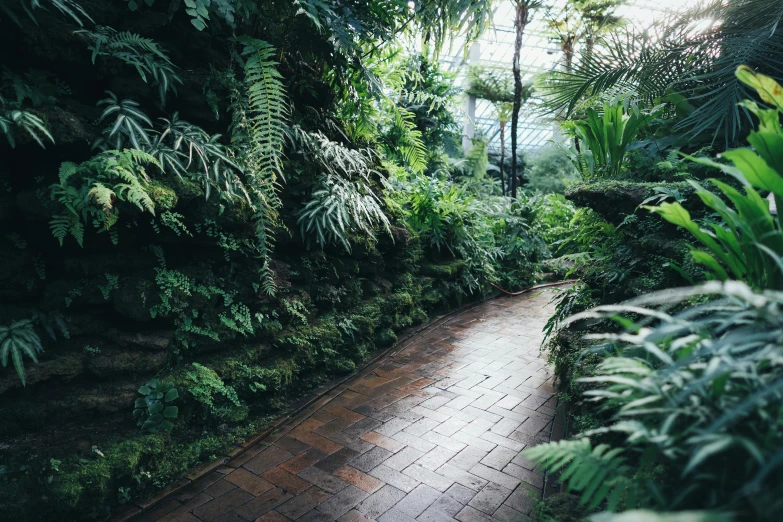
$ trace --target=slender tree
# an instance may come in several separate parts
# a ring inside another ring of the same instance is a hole
[[[505,154],[505,128],[509,120],[512,109],[512,104],[507,102],[500,102],[495,104],[495,108],[498,120],[501,146],[500,159],[500,165],[499,165],[502,190],[503,195],[506,196],[506,185],[504,172]]]
[[[511,179],[511,197],[516,199],[518,184],[519,186],[517,159],[517,142],[519,111],[521,106],[524,88],[521,78],[520,56],[524,31],[529,21],[530,11],[541,6],[540,0],[514,0],[516,14],[515,19],[515,30],[516,34],[513,59],[514,95],[511,119],[511,150],[512,156]]]
[[[515,92],[513,75],[505,68],[473,66],[468,72],[469,85],[467,94],[489,101],[493,104],[494,110],[498,121],[501,146],[500,167],[500,174],[503,195],[506,195],[507,187],[505,180],[505,160],[506,128],[511,116]],[[533,94],[530,84],[524,84],[521,93],[522,102],[526,100]]]

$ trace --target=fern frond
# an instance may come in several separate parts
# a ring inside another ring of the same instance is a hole
[[[23,385],[26,385],[26,376],[24,367],[23,356],[26,355],[38,364],[37,354],[43,352],[43,346],[39,337],[33,328],[33,322],[29,320],[21,320],[15,322],[8,326],[4,326],[0,327],[0,362],[4,368],[6,367],[10,358]]]
[[[173,63],[155,41],[130,32],[118,32],[110,27],[98,26],[94,31],[82,30],[77,32],[85,34],[92,40],[92,45],[88,47],[92,52],[93,64],[98,56],[110,56],[121,60],[135,68],[144,82],[148,82],[148,76],[152,77],[159,88],[161,103],[165,105],[166,95],[170,90],[176,94],[176,83],[183,83],[176,71]]]
[[[602,444],[593,448],[589,439],[583,438],[578,440],[566,440],[538,445],[524,451],[523,454],[538,464],[545,466],[552,473],[560,472],[557,479],[569,491],[582,494],[579,502],[586,505],[592,510],[606,500],[608,511],[615,511],[625,495],[635,498],[637,485],[632,479],[631,468],[625,464],[622,448],[610,449],[610,445]]]

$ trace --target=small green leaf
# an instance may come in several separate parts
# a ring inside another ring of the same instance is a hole
[[[179,397],[178,390],[174,388],[173,388],[166,393],[165,398],[165,402],[171,402],[175,400]]]
[[[163,405],[161,403],[157,402],[158,403],[154,403],[149,406],[148,411],[151,415],[160,413],[163,409]]]
[[[149,395],[151,392],[150,388],[146,386],[143,386],[139,388],[138,392],[143,395]]]
[[[166,407],[163,411],[163,416],[166,418],[176,418],[178,414],[178,407],[174,406],[168,406],[170,407]]]

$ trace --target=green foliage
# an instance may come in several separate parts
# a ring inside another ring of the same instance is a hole
[[[514,79],[510,69],[506,69],[497,67],[475,66],[471,66],[468,71],[468,78],[469,86],[465,93],[481,99],[488,100],[494,104],[503,103],[509,103],[513,102],[514,94]],[[532,85],[523,85],[521,96],[523,101],[528,99],[532,94]]]
[[[590,155],[590,160],[599,175],[616,177],[620,172],[624,157],[629,144],[635,138],[639,128],[647,122],[647,117],[641,113],[638,107],[630,106],[627,102],[614,105],[604,104],[602,116],[592,108],[587,108],[587,120],[575,120],[573,124],[576,135],[588,148]]]
[[[245,86],[247,90],[247,101],[249,112],[250,137],[254,153],[257,157],[253,166],[256,171],[253,175],[273,180],[282,174],[281,160],[289,109],[284,85],[275,60],[275,49],[267,42],[250,38],[242,38],[237,41],[245,46],[243,50],[245,78]]]
[[[749,69],[741,68],[736,72],[741,80],[759,90],[763,99],[779,108],[763,110],[750,101],[745,106],[759,117],[759,129],[751,133],[748,139],[756,151],[737,149],[727,151],[721,156],[732,162],[734,167],[704,159],[698,161],[718,168],[737,179],[743,186],[745,195],[729,184],[715,179],[711,181],[731,203],[733,209],[719,196],[709,191],[696,182],[691,181],[701,201],[721,218],[722,223],[709,223],[707,228],[692,221],[690,214],[680,202],[662,203],[657,207],[647,207],[668,221],[685,229],[706,247],[708,251],[692,249],[694,259],[705,266],[711,275],[718,280],[725,280],[731,277],[747,282],[756,288],[783,289],[783,269],[777,256],[783,255],[783,235],[780,222],[770,211],[769,202],[760,195],[759,191],[773,193],[776,202],[783,202],[783,159],[779,156],[783,150],[783,134],[779,121],[779,111],[783,110],[783,98],[778,94],[773,97],[766,93],[780,93],[781,87],[769,77],[752,73]]]
[[[43,352],[43,347],[40,339],[33,327],[33,321],[29,320],[19,320],[7,326],[0,326],[0,362],[2,362],[3,367],[7,367],[10,355],[11,360],[18,375],[23,385],[26,385],[26,376],[24,368],[23,356],[26,355],[38,364],[37,354]]]
[[[242,170],[235,161],[231,150],[219,142],[221,136],[217,134],[211,136],[201,128],[181,119],[176,111],[170,118],[159,118],[161,129],[155,129],[151,120],[141,111],[137,102],[130,100],[120,100],[112,93],[107,91],[108,97],[98,103],[107,106],[100,117],[101,121],[113,115],[115,120],[102,131],[103,136],[94,143],[92,147],[104,150],[109,147],[119,150],[132,147],[155,157],[158,162],[153,164],[163,173],[174,173],[181,179],[201,178],[207,200],[213,188],[218,190],[227,199],[236,198],[251,199],[240,177]]]
[[[619,95],[629,95],[650,105],[666,102],[674,122],[674,131],[683,133],[687,138],[709,143],[720,141],[727,146],[737,143],[747,127],[749,113],[737,105],[751,93],[733,74],[739,65],[745,64],[761,72],[778,78],[783,60],[781,29],[778,24],[783,8],[778,2],[769,0],[731,0],[724,2],[709,2],[694,5],[690,10],[662,17],[643,29],[634,27],[622,28],[600,41],[589,55],[585,50],[569,72],[552,72],[540,86],[550,99],[548,103],[553,113],[565,113],[570,116],[580,109]],[[713,44],[721,41],[721,52],[713,53]]]
[[[227,386],[214,370],[194,362],[186,373],[185,385],[187,386],[187,392],[199,403],[204,407],[208,416],[220,421],[228,421],[235,422],[243,420],[247,415],[247,407],[242,404],[235,389],[231,386]]]
[[[59,183],[50,186],[51,197],[60,205],[61,212],[53,217],[49,224],[53,235],[62,245],[65,238],[70,234],[79,244],[83,245],[85,225],[91,223],[96,229],[107,231],[118,222],[120,213],[117,202],[126,202],[154,215],[155,205],[148,192],[148,178],[144,167],[149,164],[160,166],[155,158],[139,150],[133,149],[105,151],[78,165],[70,162],[63,163],[60,168]]]
[[[625,434],[626,452],[636,453],[643,467],[662,465],[671,479],[653,482],[657,492],[641,505],[661,509],[715,508],[752,510],[758,519],[767,519],[781,509],[779,497],[781,431],[779,426],[783,373],[779,353],[781,296],[779,292],[756,293],[742,282],[710,282],[698,287],[660,291],[621,305],[608,305],[574,316],[571,321],[615,318],[624,329],[620,333],[592,334],[589,338],[610,343],[600,348],[609,355],[598,366],[594,375],[581,381],[598,385],[585,394],[609,409],[611,420],[591,435],[607,433]],[[541,454],[556,450],[552,444],[536,450]],[[676,304],[681,311],[672,315],[664,311]],[[675,478],[687,481],[688,488],[681,489]],[[635,482],[650,485],[642,474]]]
[[[83,33],[92,40],[92,44],[88,47],[92,52],[92,61],[93,65],[98,56],[110,56],[118,59],[135,68],[144,82],[148,82],[148,75],[152,78],[158,86],[161,104],[165,105],[166,97],[169,89],[176,94],[176,83],[182,84],[182,80],[176,72],[175,67],[162,49],[152,40],[130,32],[119,32],[109,27],[97,26],[94,31],[83,30],[78,32]]]
[[[314,234],[318,243],[322,248],[327,244],[340,243],[350,252],[349,236],[353,234],[362,234],[369,239],[374,239],[376,229],[380,224],[390,234],[388,218],[383,211],[380,200],[367,184],[346,180],[336,176],[326,175],[314,191],[311,199],[299,212],[297,221],[300,225],[302,235]]]
[[[42,137],[48,138],[54,144],[54,139],[49,132],[44,123],[39,117],[29,111],[19,110],[10,110],[0,115],[0,133],[4,134],[10,146],[15,147],[16,141],[14,135],[14,130],[21,130],[25,132],[39,144],[43,149],[45,146]]]
[[[632,469],[625,461],[622,448],[612,448],[604,443],[593,448],[589,439],[583,438],[578,440],[566,440],[538,445],[523,451],[525,455],[536,463],[544,466],[552,473],[558,473],[557,480],[569,491],[581,493],[580,503],[587,505],[587,509],[591,510],[605,502],[608,511],[615,511],[623,500],[628,507],[637,506],[638,484],[631,479]]]
[[[142,431],[150,433],[156,433],[160,431],[171,432],[173,425],[172,420],[178,416],[178,407],[170,404],[180,397],[178,391],[171,382],[161,382],[153,378],[137,390],[143,397],[136,399],[133,415]]]

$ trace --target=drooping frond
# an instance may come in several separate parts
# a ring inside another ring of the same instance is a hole
[[[33,322],[30,320],[19,320],[7,326],[0,326],[0,361],[3,367],[6,367],[10,358],[23,385],[26,385],[26,376],[24,367],[23,356],[25,355],[32,359],[35,363],[38,363],[37,354],[43,352],[43,347],[39,337],[33,328]]]
[[[238,40],[246,46],[242,54],[246,57],[245,68],[245,83],[250,114],[251,137],[253,144],[260,156],[257,166],[260,175],[267,177],[271,175],[282,177],[282,152],[285,136],[285,130],[289,112],[288,102],[281,76],[277,68],[277,63],[274,57],[275,49],[264,41],[244,37]]]
[[[14,129],[18,129],[23,131],[27,134],[43,148],[45,147],[42,137],[48,138],[54,144],[54,139],[41,119],[31,112],[20,110],[12,110],[0,115],[0,134],[4,134],[10,146],[15,147]]]
[[[303,235],[313,234],[322,248],[327,244],[340,243],[350,252],[349,234],[361,233],[372,239],[379,224],[388,232],[390,224],[388,218],[383,211],[380,200],[364,182],[358,181],[350,181],[328,174],[321,179],[319,187],[312,193],[312,198],[299,213],[298,221]]]
[[[161,102],[164,106],[169,89],[176,94],[176,83],[182,84],[182,80],[177,73],[175,66],[155,41],[127,31],[119,32],[109,27],[99,26],[93,31],[83,30],[78,32],[86,34],[93,42],[89,48],[92,52],[93,64],[98,56],[110,56],[118,59],[135,68],[144,82],[148,82],[148,75],[158,85]]]

